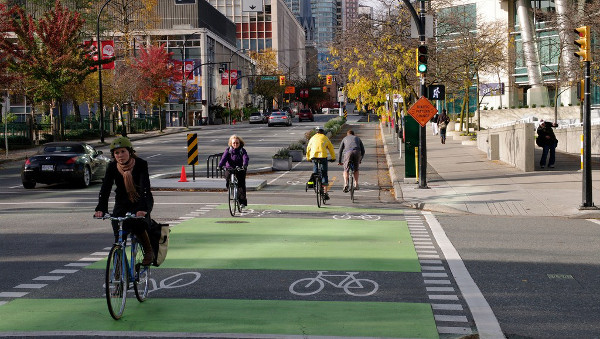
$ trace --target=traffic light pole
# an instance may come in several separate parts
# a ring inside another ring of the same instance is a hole
[[[582,192],[582,204],[579,209],[596,209],[592,200],[592,182],[591,159],[591,96],[590,89],[591,91],[590,78],[591,77],[590,70],[590,61],[584,61],[585,65],[584,96],[583,128],[583,136],[584,140],[583,151]]]
[[[427,169],[427,159],[426,136],[427,135],[426,126],[421,126],[419,132],[419,173],[418,188],[428,188],[427,183],[426,171]],[[426,41],[425,32],[425,1],[420,1],[419,22],[420,27],[419,34],[420,45],[425,45]],[[420,97],[426,96],[425,74],[421,72],[420,77]]]

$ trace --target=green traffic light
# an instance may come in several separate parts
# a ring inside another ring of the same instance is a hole
[[[427,70],[427,65],[425,64],[419,64],[418,67],[418,71],[421,73],[425,73]]]

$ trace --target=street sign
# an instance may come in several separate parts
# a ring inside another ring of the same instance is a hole
[[[408,109],[408,114],[412,116],[423,128],[431,118],[438,112],[436,108],[430,103],[428,99],[422,96],[419,100]]]
[[[261,80],[266,81],[277,81],[278,79],[278,77],[276,76],[261,76]]]
[[[445,100],[445,85],[441,85],[435,84],[437,85],[430,85],[429,84],[427,94],[428,92],[428,99],[433,100]]]

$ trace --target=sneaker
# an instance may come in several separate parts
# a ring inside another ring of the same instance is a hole
[[[327,193],[325,193],[324,196],[324,200],[326,201],[330,200],[329,194]]]
[[[246,207],[246,205],[244,204],[240,204],[239,207],[241,209],[245,209]]]
[[[355,190],[359,190],[359,185],[357,184],[355,184]]]
[[[552,165],[547,166],[550,168],[554,168],[556,166]]]
[[[544,165],[540,165],[540,168],[544,169],[546,167]]]
[[[345,187],[344,185],[343,192],[346,193],[349,191],[347,184]]]

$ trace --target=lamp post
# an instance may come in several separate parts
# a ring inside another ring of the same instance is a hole
[[[231,68],[233,55],[240,51],[244,51],[245,49],[243,48],[239,48],[241,49],[237,49],[231,53],[230,58],[228,65],[228,96],[229,116],[229,123],[231,126],[231,112],[232,114],[231,105],[231,101],[232,103],[231,96],[231,86],[232,88],[231,79]]]
[[[102,66],[100,63],[98,66],[99,92],[99,103],[98,107],[100,116],[99,115],[100,121],[100,139],[101,143],[104,143],[104,129],[103,122],[104,124],[103,103],[102,78]],[[106,0],[99,12],[97,18],[97,28],[96,33],[97,43],[98,61],[102,61],[102,44],[100,38],[100,31],[99,27],[100,23],[100,17],[103,10],[111,0]]]

